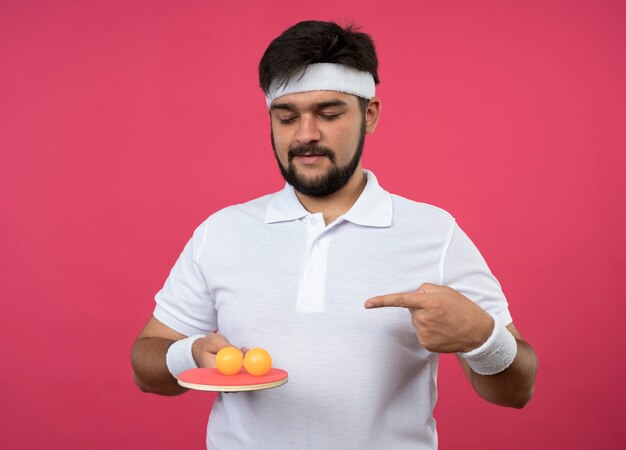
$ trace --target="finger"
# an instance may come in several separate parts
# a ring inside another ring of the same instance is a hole
[[[424,301],[423,294],[412,292],[410,293],[402,293],[388,294],[371,298],[365,302],[365,308],[369,309],[383,307],[397,307],[419,309],[424,308]]]
[[[201,367],[208,368],[212,368],[216,367],[216,355],[212,353],[206,351],[201,354],[202,362],[202,366],[198,366]]]
[[[194,342],[192,349],[192,355],[198,367],[215,367],[215,356],[220,349],[231,345],[227,338],[216,331]]]
[[[430,283],[424,283],[420,285],[420,287],[415,291],[418,293],[423,294],[436,293],[445,292],[447,289],[447,287]]]
[[[214,333],[205,337],[206,343],[204,350],[216,354],[220,350],[225,347],[232,345],[227,338],[223,335],[219,333]]]
[[[197,356],[202,362],[200,367],[215,367],[215,361],[216,355],[221,349],[232,345],[225,336],[221,335],[217,331],[204,338]]]

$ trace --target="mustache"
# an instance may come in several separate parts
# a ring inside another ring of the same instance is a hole
[[[295,157],[300,156],[325,156],[329,158],[331,162],[335,163],[335,154],[330,148],[317,145],[313,143],[311,144],[304,144],[294,147],[288,151],[288,159],[290,163]]]

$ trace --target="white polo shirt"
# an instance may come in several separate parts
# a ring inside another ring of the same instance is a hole
[[[384,192],[373,173],[365,171],[368,181],[362,194],[350,210],[326,227],[322,215],[306,212],[289,184],[280,192],[216,212],[197,228],[173,268],[163,288],[156,296],[155,318],[184,335],[208,333],[218,328],[235,346],[264,347],[272,354],[274,366],[289,371],[289,382],[281,387],[264,391],[218,395],[212,409],[207,430],[207,447],[211,449],[433,449],[438,447],[433,411],[437,397],[436,381],[438,354],[428,352],[418,343],[408,310],[401,308],[364,309],[364,300],[380,294],[413,291],[425,282],[448,285],[479,304],[483,309],[500,315],[506,324],[511,322],[506,299],[479,252],[446,211]]]

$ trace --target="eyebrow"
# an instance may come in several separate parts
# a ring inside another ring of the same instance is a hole
[[[312,109],[318,110],[330,107],[341,106],[346,106],[349,104],[343,100],[337,99],[319,102],[312,104]],[[276,103],[271,106],[270,110],[276,110],[274,109],[292,111],[298,110],[297,109],[296,105],[292,103]]]

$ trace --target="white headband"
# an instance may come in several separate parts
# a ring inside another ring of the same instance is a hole
[[[350,67],[341,64],[327,63],[310,64],[302,73],[291,78],[285,83],[272,82],[269,91],[266,95],[266,100],[268,109],[276,98],[289,94],[322,90],[337,91],[369,99],[375,96],[375,84],[373,76],[369,72],[360,71]]]

